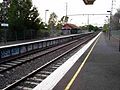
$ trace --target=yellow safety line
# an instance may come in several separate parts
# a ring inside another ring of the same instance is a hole
[[[94,48],[99,38],[98,38],[94,44],[91,49],[82,63],[79,67],[77,71],[72,78],[64,90],[69,90],[71,86],[77,77],[83,67],[87,60]]]

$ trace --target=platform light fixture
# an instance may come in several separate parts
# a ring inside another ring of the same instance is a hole
[[[95,1],[96,0],[83,0],[86,5],[92,5]]]

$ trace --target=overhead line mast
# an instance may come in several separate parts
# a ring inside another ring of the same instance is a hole
[[[72,14],[67,16],[77,16],[84,15],[82,16],[87,15],[109,15],[111,14],[106,14],[102,13],[104,14]]]
[[[66,1],[66,18],[67,16],[67,15],[68,3]]]

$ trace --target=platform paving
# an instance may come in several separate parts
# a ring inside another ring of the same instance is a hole
[[[120,90],[120,53],[118,49],[118,42],[114,39],[112,38],[109,40],[105,33],[102,33],[95,46],[87,60],[83,67],[69,89],[70,90]],[[90,51],[93,44],[91,46],[74,65],[68,72],[59,82],[53,89],[54,90],[64,90],[70,81],[73,77],[79,67],[86,57],[89,51]]]

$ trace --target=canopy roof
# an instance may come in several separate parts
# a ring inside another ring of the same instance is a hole
[[[92,5],[93,4],[95,0],[83,0],[86,5]]]

